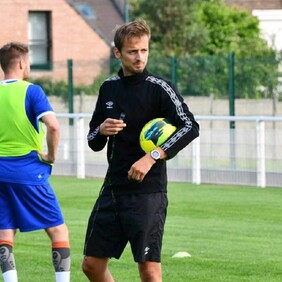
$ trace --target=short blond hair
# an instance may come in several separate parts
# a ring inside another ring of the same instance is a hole
[[[6,44],[0,49],[0,63],[2,70],[3,68],[4,73],[6,73],[17,63],[19,59],[27,55],[29,51],[28,45],[23,43],[17,42],[10,42]]]
[[[120,52],[122,48],[125,40],[129,38],[136,37],[141,37],[145,35],[147,35],[150,39],[151,34],[150,29],[148,25],[145,20],[139,19],[136,20],[125,24],[124,24],[118,27],[115,32],[114,41],[115,46]]]

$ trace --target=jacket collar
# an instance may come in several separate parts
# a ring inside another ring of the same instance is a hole
[[[129,84],[137,84],[143,81],[147,78],[149,74],[146,68],[145,68],[142,73],[140,73],[130,76],[124,76],[123,73],[122,69],[119,70],[118,75],[124,83]]]

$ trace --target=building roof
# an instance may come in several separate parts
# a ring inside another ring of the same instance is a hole
[[[119,6],[117,1],[107,0],[66,0],[84,19],[109,45],[112,45],[114,35],[113,31],[116,26],[124,23],[124,19],[122,13],[122,7]]]

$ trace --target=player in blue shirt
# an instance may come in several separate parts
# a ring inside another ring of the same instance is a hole
[[[44,92],[40,86],[32,84],[26,81],[30,71],[30,65],[27,45],[17,42],[11,42],[0,48],[0,63],[4,73],[4,81],[0,81],[0,216],[0,264],[3,276],[5,282],[18,282],[13,250],[14,238],[17,230],[23,232],[44,229],[50,238],[52,247],[52,259],[55,270],[56,282],[70,282],[70,251],[68,230],[65,224],[59,204],[54,192],[48,181],[56,157],[59,139],[59,125],[53,110]],[[46,133],[47,153],[42,152],[45,135],[42,123],[46,125]]]

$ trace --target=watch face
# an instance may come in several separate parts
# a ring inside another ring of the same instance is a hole
[[[153,150],[151,153],[152,158],[156,160],[158,160],[160,158],[160,154],[157,150]]]

